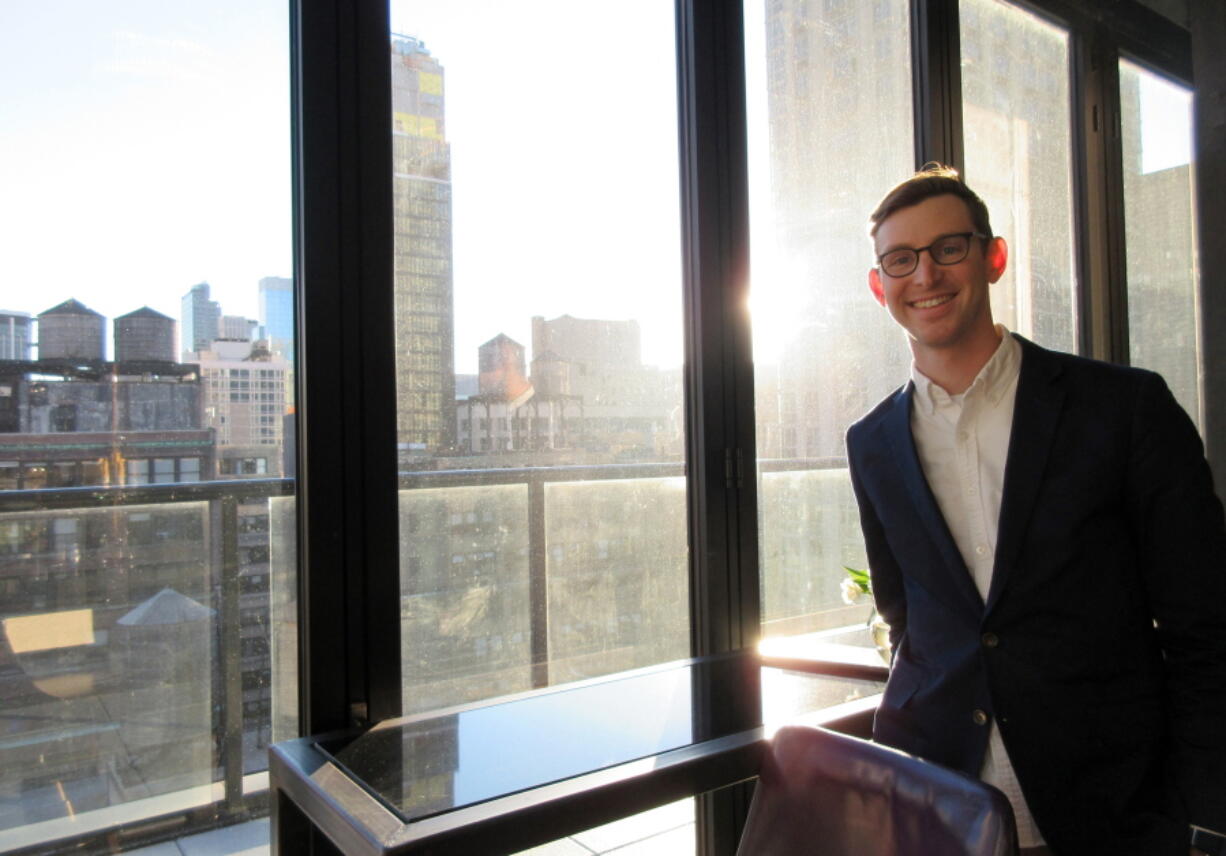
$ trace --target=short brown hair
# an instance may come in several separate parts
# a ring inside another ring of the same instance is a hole
[[[890,190],[869,217],[869,235],[874,238],[881,223],[898,211],[918,204],[929,198],[946,194],[953,195],[963,200],[969,210],[975,230],[984,236],[993,237],[988,210],[982,199],[963,182],[955,168],[933,162],[924,165],[919,171]]]

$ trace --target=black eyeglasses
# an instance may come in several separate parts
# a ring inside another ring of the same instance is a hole
[[[969,232],[942,236],[927,247],[894,249],[878,256],[878,265],[882,272],[894,278],[907,276],[917,268],[921,252],[928,251],[930,256],[935,263],[946,266],[957,264],[965,259],[969,252],[971,239],[989,237],[976,232]]]

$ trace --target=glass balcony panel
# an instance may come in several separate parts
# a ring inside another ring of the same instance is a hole
[[[1191,90],[1124,59],[1119,65],[1123,157],[1130,363],[1160,372],[1185,410],[1200,427],[1200,352],[1197,308],[1199,281],[1196,214],[1194,205]]]
[[[271,498],[269,502],[269,601],[270,687],[269,712],[270,744],[299,736],[298,721],[298,615],[296,499],[292,496]]]
[[[988,205],[994,232],[1006,239],[1011,249],[1005,275],[990,288],[994,320],[1044,346],[1071,352],[1077,349],[1076,280],[1072,194],[1072,154],[1068,31],[1003,0],[962,0],[960,7],[963,99],[963,125],[966,180]]]
[[[404,713],[412,713],[531,689],[530,602],[528,587],[528,491],[525,484],[400,491],[401,530],[409,536],[401,539],[401,619],[402,673],[405,680]]]
[[[848,609],[839,599],[844,564],[865,568],[857,513],[846,474],[844,434],[848,426],[906,379],[910,358],[904,337],[869,293],[866,274],[875,261],[866,233],[868,216],[883,194],[913,171],[909,12],[907,0],[786,0],[745,3],[751,236],[751,308],[753,325],[764,634],[798,633],[865,619],[868,605]]]
[[[478,22],[468,7],[445,0],[392,0],[390,36],[397,432],[401,486],[402,692],[405,712],[469,701],[688,655],[684,482],[674,486],[683,455],[681,251],[678,190],[674,5],[644,0],[619,4],[595,17],[557,0],[484,5]]]
[[[546,484],[545,489],[545,520],[550,648],[550,683],[565,683],[689,656],[688,608],[688,555],[685,532],[686,494],[685,478],[643,479]]]
[[[872,609],[869,597],[848,605],[843,599],[841,583],[846,576],[843,567],[866,568],[858,514],[846,466],[826,469],[790,470],[760,473],[760,502],[763,508],[760,536],[763,565],[772,571],[763,595],[764,634],[768,636],[801,634],[866,621]]]
[[[115,509],[46,511],[0,514],[0,581],[4,582],[0,692],[5,718],[5,763],[0,766],[0,830],[25,840],[35,824],[43,838],[58,838],[123,820],[122,804],[162,796],[166,805],[176,805],[191,790],[196,804],[210,802],[223,696],[218,644],[220,618],[209,554],[212,537],[208,503],[180,503],[173,506],[151,505]]]

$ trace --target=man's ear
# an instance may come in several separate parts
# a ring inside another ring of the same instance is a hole
[[[869,269],[868,276],[868,284],[871,292],[879,304],[884,307],[886,304],[885,293],[879,270],[875,267]]]
[[[987,278],[989,283],[995,283],[1001,278],[1007,266],[1008,256],[1008,248],[1005,239],[996,236],[989,242],[986,253]]]

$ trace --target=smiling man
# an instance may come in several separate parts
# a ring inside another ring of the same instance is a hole
[[[911,380],[848,430],[847,448],[878,608],[890,625],[895,660],[874,725],[874,739],[981,778],[1005,792],[1014,807],[1023,853],[1215,854],[1222,841],[1210,831],[1226,828],[1226,528],[1196,430],[1158,375],[1045,350],[994,323],[989,292],[1009,262],[1006,241],[992,234],[987,207],[950,169],[933,165],[892,189],[869,218],[877,265],[869,273],[869,289],[907,335],[913,356]]]

